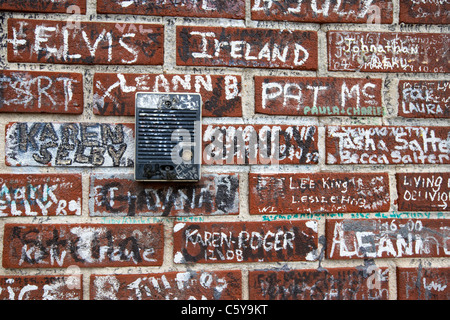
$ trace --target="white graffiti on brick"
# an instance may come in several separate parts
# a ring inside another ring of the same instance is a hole
[[[43,75],[32,77],[28,74],[17,72],[10,75],[0,75],[0,89],[4,90],[7,92],[13,92],[14,94],[8,97],[0,93],[1,100],[0,109],[2,105],[19,105],[25,108],[31,108],[37,100],[37,108],[40,109],[44,106],[45,107],[55,108],[63,105],[65,111],[68,111],[70,104],[75,103],[74,105],[78,105],[78,101],[73,101],[74,96],[73,89],[73,83],[78,83],[77,79],[62,76],[55,78]],[[63,94],[60,92],[55,92],[51,88],[57,86],[63,88]],[[81,103],[78,107],[82,107]]]
[[[121,124],[77,123],[60,123],[27,122],[23,123],[13,123],[7,128],[6,137],[6,156],[7,164],[13,166],[103,166],[108,167],[133,166],[134,152],[134,130],[129,125]]]
[[[327,163],[334,164],[338,162],[337,156],[342,164],[383,164],[416,163],[444,164],[449,162],[450,158],[450,132],[447,133],[447,137],[443,138],[436,135],[436,127],[345,127],[329,126],[328,137],[337,138],[337,154],[327,153]],[[441,129],[445,131],[447,127]]]
[[[76,215],[81,215],[81,198],[69,199],[64,199],[58,198],[55,194],[58,189],[62,188],[66,190],[72,186],[72,183],[38,184],[34,185],[30,183],[19,187],[10,187],[7,182],[0,183],[0,217],[9,216],[39,216],[37,215],[47,216],[50,212],[56,215],[66,215],[70,212]]]
[[[358,18],[365,18],[370,12],[371,6],[374,0],[359,0],[359,5],[357,10],[349,9],[351,10],[345,11],[342,7],[342,3],[346,1],[334,1],[326,0],[315,0],[307,1],[299,0],[293,1],[281,0],[254,0],[254,4],[251,10],[254,11],[265,11],[282,7],[285,15],[295,15],[306,14],[307,12],[311,12],[316,16],[328,17],[331,13],[336,14],[340,17],[356,16]]]

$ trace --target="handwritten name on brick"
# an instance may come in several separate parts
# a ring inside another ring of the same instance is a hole
[[[357,173],[359,174],[341,173],[286,174],[259,174],[249,173],[249,198],[251,214],[282,214],[305,213],[370,212],[379,212],[388,211],[390,206],[389,183],[389,178],[387,174]]]
[[[48,113],[81,114],[83,111],[83,81],[82,74],[76,73],[54,72],[43,72],[2,70],[0,73],[0,112],[15,112]]]
[[[408,211],[447,211],[450,204],[450,173],[446,172],[434,172],[432,173],[397,173],[398,207],[399,210]]]
[[[186,74],[182,75],[168,74],[133,74],[111,73],[95,73],[94,78],[94,93],[93,97],[94,107],[94,114],[103,115],[135,115],[135,98],[136,92],[142,91],[161,92],[179,92],[200,93],[202,96],[202,116],[207,117],[221,117],[226,116],[237,117],[242,116],[242,106],[241,95],[242,89],[241,76],[233,75],[192,75]]]
[[[337,219],[327,219],[326,223],[327,257],[331,259],[379,258],[426,257],[448,257],[450,253],[447,246],[448,241],[450,237],[450,224],[448,220],[444,219],[431,219],[427,220],[415,219],[371,219],[365,220],[355,219],[351,220]]]
[[[52,216],[81,215],[82,205],[82,189],[81,174],[0,174],[0,217],[33,216]]]
[[[425,127],[391,126],[328,126],[326,135],[327,163],[330,164],[412,164],[446,164],[450,163],[450,134],[449,136],[450,127]]]
[[[391,72],[426,73],[445,73],[450,72],[450,64],[447,49],[450,44],[450,39],[447,34],[441,33],[415,33],[381,32],[335,31],[330,31],[327,33],[328,39],[328,71],[335,71]]]
[[[389,289],[388,285],[389,275],[389,270],[386,268],[380,268],[373,266],[361,268],[327,268],[322,270],[312,269],[281,271],[249,271],[249,290],[250,300],[387,300],[389,297]],[[359,285],[355,287],[355,282]]]
[[[240,271],[216,271],[212,272],[204,271],[188,271],[186,272],[173,272],[129,275],[91,275],[90,295],[92,300],[240,300],[242,296],[242,277]]]
[[[137,215],[146,216],[181,216],[204,215],[235,215],[239,213],[239,179],[238,175],[214,174],[204,174],[199,182],[194,183],[171,185],[152,183],[136,183],[133,176],[128,174],[111,175],[105,174],[91,174],[89,207],[91,216],[133,216]]]
[[[0,300],[83,300],[82,279],[82,275],[60,276],[43,275],[33,276],[12,275],[10,276],[0,276]]]
[[[406,0],[399,2],[400,8],[399,19],[401,23],[422,24],[450,24],[450,3],[445,0]]]
[[[393,6],[392,1],[378,0],[338,1],[321,0],[299,1],[284,0],[278,1],[252,0],[251,5],[251,11],[252,19],[257,20],[291,21],[298,22],[327,23],[392,23],[393,19]]]
[[[382,83],[381,79],[327,78],[285,77],[269,77],[255,76],[255,111],[259,113],[274,115],[328,116],[383,116],[383,111],[381,97],[381,91]]]
[[[214,27],[197,27],[177,26],[177,65],[186,66],[213,66],[292,69],[307,70],[317,70],[318,40],[316,31],[283,30],[252,28],[240,28],[230,27],[226,28]]]
[[[79,22],[80,28],[68,27],[67,21],[32,20],[24,19],[8,19],[8,62],[15,62],[85,64],[148,65],[163,65],[164,27],[161,25],[117,23],[91,22]]]
[[[96,167],[101,166],[105,167],[134,166],[134,124],[77,123],[25,122],[17,122],[6,125],[6,163],[10,166],[51,166]]]
[[[157,266],[162,265],[164,237],[162,224],[130,225],[82,224],[6,224],[3,241],[3,268],[39,268],[60,267],[64,268],[72,265],[83,267]]]
[[[317,164],[319,156],[318,147],[318,132],[317,127],[313,126],[269,125],[255,125],[203,125],[203,148],[204,152],[203,163],[210,164]]]
[[[412,118],[450,118],[450,106],[449,102],[450,88],[449,90],[450,81],[426,81],[418,80],[414,81],[408,80],[400,80],[398,85],[399,97],[399,108],[398,112],[400,116]]]
[[[318,241],[317,234],[317,221],[292,221],[288,223],[280,222],[242,222],[198,223],[178,223],[174,225],[174,263],[220,263],[243,262],[300,261],[316,261]]]
[[[0,4],[0,11],[10,11],[33,12],[58,13],[73,13],[70,8],[77,7],[77,12],[81,14],[86,14],[86,0],[41,0],[38,1],[34,0],[24,0],[20,1],[12,0],[2,0]]]
[[[409,268],[397,267],[397,274],[398,300],[450,300],[450,268],[440,268],[424,267],[420,266],[416,268]]]
[[[98,0],[97,5],[97,13],[122,14],[168,16],[216,18],[245,19],[245,0],[240,0],[229,1],[225,0],[185,0],[181,1],[163,0],[157,1],[135,0],[131,1],[127,0]]]

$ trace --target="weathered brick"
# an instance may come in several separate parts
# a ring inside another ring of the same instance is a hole
[[[398,300],[450,300],[450,289],[449,285],[450,277],[450,268],[435,268],[418,266],[418,268],[409,268],[397,267],[397,276]]]
[[[132,174],[92,174],[90,180],[90,200],[89,204],[91,216],[181,216],[204,215],[235,215],[239,213],[239,175],[215,174],[204,174],[199,182],[193,183],[170,184],[152,183],[137,183]]]
[[[318,257],[317,248],[318,244],[317,229],[317,221],[309,221],[271,222],[216,222],[194,223],[176,223],[173,230],[174,238],[174,263],[219,263],[242,262],[264,262],[287,261],[315,261]]]
[[[389,178],[386,173],[377,174],[373,173],[315,173],[305,174],[301,173],[289,174],[278,173],[274,174],[261,174],[249,173],[249,191],[250,214],[283,214],[306,213],[320,213],[381,212],[388,211],[390,207]]]
[[[0,217],[33,216],[81,215],[82,205],[82,187],[81,174],[63,174],[0,174]]]
[[[240,271],[189,271],[185,272],[174,272],[143,274],[123,275],[91,275],[90,288],[90,295],[92,300],[240,300],[242,297],[242,276]]]
[[[319,156],[318,147],[318,129],[314,126],[280,125],[258,125],[254,124],[248,125],[228,125],[203,125],[203,164],[210,164],[317,164]]]
[[[133,74],[111,73],[96,73],[94,76],[93,92],[94,104],[94,114],[101,115],[135,115],[135,98],[136,92],[142,91],[163,92],[179,92],[200,93],[202,96],[202,117],[222,117],[227,116],[234,117],[238,117],[242,116],[242,108],[241,93],[242,89],[241,76],[235,75],[192,75],[186,74],[182,75],[176,74]]]
[[[5,112],[47,113],[76,114],[81,114],[83,111],[83,79],[82,74],[62,72],[22,71],[0,70],[0,113]]]
[[[227,0],[195,0],[173,1],[166,0],[158,1],[135,0],[130,2],[125,0],[98,0],[97,5],[97,13],[145,15],[170,16],[205,18],[218,18],[241,19],[245,19],[245,0],[240,0],[229,1]]]
[[[253,20],[264,20],[285,21],[323,23],[392,23],[393,19],[393,5],[391,0],[383,0],[333,1],[331,4],[330,1],[295,1],[289,0],[275,1],[251,0],[251,15]]]
[[[395,72],[422,73],[446,73],[450,72],[449,54],[447,49],[450,44],[450,37],[444,33],[412,33],[390,32],[370,32],[348,31],[330,31],[327,33],[328,39],[328,71]]]
[[[86,14],[86,0],[40,0],[39,1],[33,0],[23,0],[19,1],[15,0],[2,0],[0,3],[0,11],[9,11],[32,12],[57,13],[75,13]]]
[[[15,62],[82,64],[107,64],[130,65],[163,65],[164,37],[164,26],[151,24],[108,23],[104,22],[79,22],[79,28],[67,27],[68,22],[64,21],[34,20],[24,19],[8,19],[8,62]]]
[[[317,116],[383,116],[383,111],[381,95],[382,79],[334,78],[288,77],[277,77],[255,76],[255,112],[260,113],[274,115]]]
[[[404,0],[399,1],[400,9],[399,19],[400,23],[423,24],[450,24],[450,3],[447,1],[438,1],[434,0],[430,1]]]
[[[237,67],[270,68],[296,69],[303,70],[316,70],[318,62],[318,43],[317,32],[313,31],[285,30],[253,28],[219,27],[201,27],[177,26],[177,65],[186,66],[214,66]]]
[[[396,258],[411,257],[415,258],[434,257],[449,257],[450,253],[447,249],[447,243],[450,236],[450,224],[448,219],[369,219],[365,220],[359,219],[327,219],[326,224],[326,256],[330,259],[381,258]]]
[[[397,173],[398,206],[398,210],[405,211],[447,211],[450,204],[450,173],[446,172],[434,172],[432,173]]]
[[[449,91],[450,82],[444,80],[440,81],[408,80],[400,80],[398,85],[399,97],[398,111],[399,116],[411,118],[450,118]]]
[[[45,275],[30,276],[16,275],[12,275],[8,276],[0,276],[0,300],[82,300],[83,296],[82,275],[61,276]]]
[[[3,241],[3,268],[64,268],[69,266],[90,267],[153,266],[158,266],[162,265],[164,241],[163,224],[131,225],[86,224],[6,224]]]
[[[14,122],[6,125],[6,164],[10,166],[40,166],[105,167],[116,167],[123,166],[132,167],[134,163],[134,124],[79,123],[39,122]]]
[[[327,126],[326,141],[327,164],[446,164],[450,163],[449,148],[449,136],[450,127],[446,126],[438,127],[386,126]]]
[[[355,268],[328,268],[320,270],[316,269],[292,270],[287,271],[271,270],[258,270],[249,272],[249,296],[250,300],[387,300],[389,297],[388,280],[390,271],[386,268],[379,268],[373,265]]]

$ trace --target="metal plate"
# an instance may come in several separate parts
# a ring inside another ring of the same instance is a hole
[[[201,151],[201,96],[197,94],[163,93],[156,93],[138,92],[136,96],[136,134],[135,179],[143,181],[198,181],[200,177]]]

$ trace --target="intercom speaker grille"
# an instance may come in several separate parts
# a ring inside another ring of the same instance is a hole
[[[200,124],[201,116],[201,97],[197,94],[169,94],[147,93],[137,93],[136,100],[136,157],[135,176],[136,180],[169,181],[197,181],[200,177],[200,160],[201,128]]]

